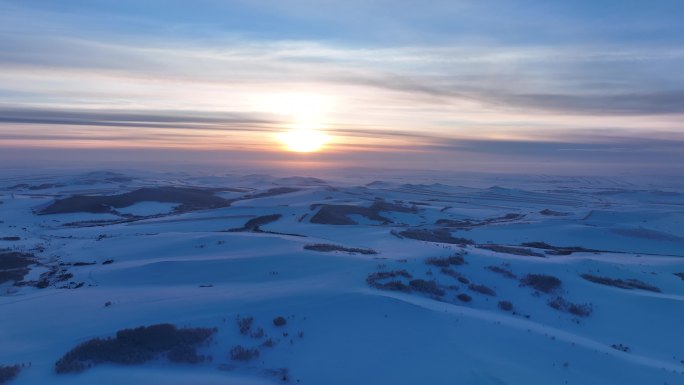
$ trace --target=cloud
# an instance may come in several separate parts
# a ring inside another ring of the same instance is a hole
[[[67,109],[50,109],[30,108],[4,107],[0,106],[0,123],[14,123],[52,125],[79,125],[92,126],[158,128],[217,130],[228,130],[232,129],[243,130],[249,129],[265,131],[274,131],[274,121],[243,113],[236,113],[232,114],[201,111],[186,111],[182,113],[175,111],[118,111],[114,110],[102,111]]]

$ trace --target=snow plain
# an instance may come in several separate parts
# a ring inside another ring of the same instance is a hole
[[[290,177],[95,172],[81,175],[11,175],[0,180],[0,250],[25,252],[37,257],[22,285],[10,280],[0,284],[0,365],[25,364],[13,384],[317,384],[622,384],[684,384],[684,273],[684,236],[684,187],[672,181],[655,184],[617,179],[552,177],[454,178],[431,183],[408,176],[376,181],[334,180]],[[162,358],[143,365],[128,366],[101,364],[78,374],[55,374],[55,362],[73,347],[92,338],[113,336],[120,329],[170,322],[180,327],[218,327],[212,342],[199,348],[213,360],[196,365],[173,364]],[[178,210],[181,203],[142,201],[103,212],[77,212],[43,215],[39,212],[57,200],[80,195],[112,195],[161,186],[210,189],[230,203],[223,207]],[[369,274],[402,270],[434,284],[443,294],[412,290],[383,290],[368,284]],[[325,204],[370,208],[379,201],[387,204],[376,212],[387,220],[380,221],[354,212],[346,216],[357,224],[339,225],[312,220]],[[467,244],[423,241],[400,235],[410,229],[428,231],[444,229],[454,237],[472,240]],[[527,274],[551,275],[562,281],[561,287],[549,294],[520,284]],[[628,289],[595,283],[583,278],[582,274],[646,283],[657,290]],[[588,305],[592,314],[582,316],[553,308],[548,303],[559,296],[572,303]],[[235,344],[259,349],[259,357],[246,362],[230,360],[229,351]],[[426,261],[461,254],[466,263],[448,267],[464,281]],[[254,328],[263,328],[264,336],[242,335],[237,328],[236,317],[254,317]],[[315,243],[376,251],[372,254],[347,251],[323,252],[304,248]],[[43,289],[31,284],[52,270],[70,274],[67,280],[51,279]],[[521,245],[532,241],[558,247],[579,247],[578,251],[555,253],[550,249]],[[243,229],[248,220],[274,214],[281,216],[256,228]],[[486,295],[468,287],[472,284],[488,286],[496,295]],[[279,315],[288,319],[284,327],[275,327],[271,321]],[[498,301],[510,301],[514,311],[501,310]],[[491,270],[491,265],[509,272],[511,277]],[[460,293],[472,297],[469,303],[456,298]],[[273,347],[262,346],[269,337],[275,342]]]

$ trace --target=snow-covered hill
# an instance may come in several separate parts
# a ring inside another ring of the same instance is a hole
[[[429,182],[408,176],[355,181],[292,177],[97,172],[77,175],[43,176],[12,175],[0,180],[0,379],[16,384],[345,384],[684,384],[684,347],[681,321],[684,317],[684,188],[674,184],[653,185],[617,179],[551,177],[444,179]],[[123,341],[119,330],[171,323],[182,333],[205,329],[210,337],[191,345],[186,338],[139,328],[142,337]],[[55,363],[63,356],[84,368],[58,374]]]

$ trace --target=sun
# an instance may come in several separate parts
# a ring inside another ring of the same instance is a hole
[[[279,93],[275,94],[264,95],[256,99],[259,109],[274,114],[283,120],[283,132],[276,134],[277,139],[283,146],[283,150],[301,153],[309,153],[321,151],[327,143],[331,142],[331,137],[325,133],[325,128],[330,126],[328,117],[332,109],[333,101],[331,97],[315,93]]]
[[[329,140],[329,136],[323,132],[314,128],[301,127],[297,128],[293,128],[278,135],[280,140],[284,144],[286,149],[293,152],[308,153],[320,151]]]

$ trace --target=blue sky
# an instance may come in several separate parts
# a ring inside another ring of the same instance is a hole
[[[502,1],[326,1],[300,0],[284,1],[14,1],[0,0],[0,147],[8,150],[0,157],[17,165],[25,161],[16,149],[25,148],[66,161],[89,157],[93,149],[138,151],[143,161],[147,150],[184,153],[190,159],[205,159],[208,153],[240,154],[240,159],[308,160],[315,164],[366,164],[496,170],[585,172],[677,172],[684,155],[684,29],[684,1]],[[302,126],[324,132],[331,138],[323,152],[305,155],[282,152],[277,134]]]

